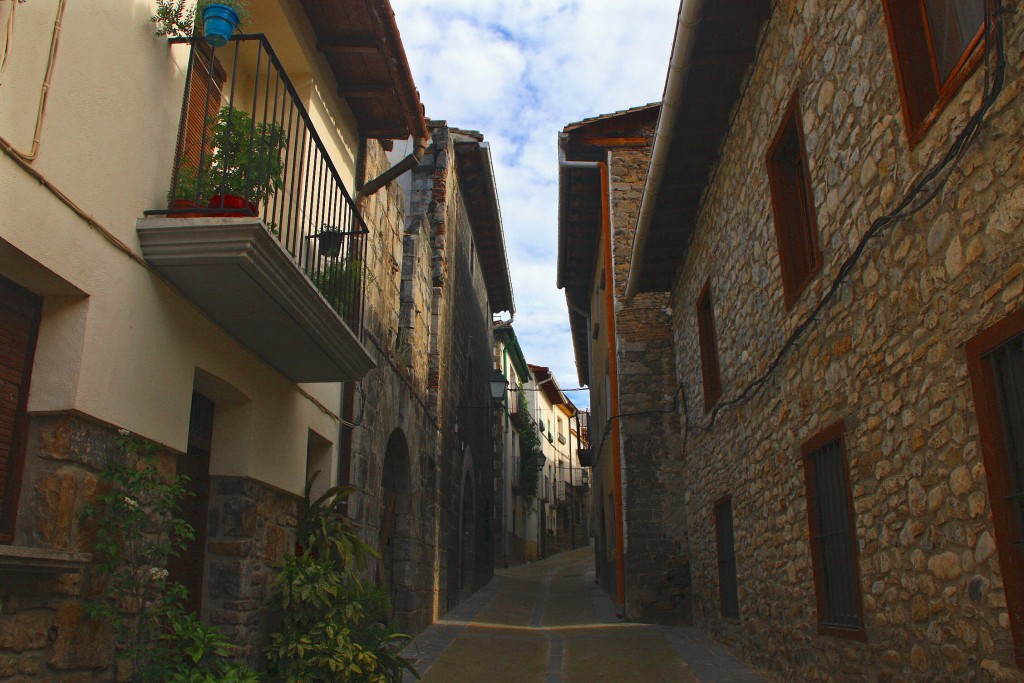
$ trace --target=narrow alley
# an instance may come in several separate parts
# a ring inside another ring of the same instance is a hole
[[[593,548],[580,548],[537,562],[496,571],[495,577],[488,585],[417,637],[403,653],[418,670],[424,683],[462,682],[515,683],[542,683],[606,681],[618,682],[747,683],[764,680],[692,627],[658,626],[620,621],[610,600],[594,581]],[[407,673],[405,683],[416,680]]]

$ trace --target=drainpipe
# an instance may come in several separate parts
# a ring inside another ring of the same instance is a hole
[[[611,201],[607,163],[594,161],[570,161],[565,159],[565,150],[559,145],[559,166],[563,168],[594,169],[600,174],[602,207],[601,220],[602,236],[606,240],[605,259],[605,299],[609,353],[609,373],[611,404],[610,415],[620,415],[618,393],[615,314],[614,307],[614,285],[612,265],[612,250]],[[615,519],[616,542],[615,555],[617,582],[616,589],[618,606],[624,610],[625,604],[624,519],[622,487],[621,450],[618,419],[611,422],[612,438],[612,452],[613,491],[616,510]]]
[[[658,195],[665,169],[669,162],[669,151],[673,139],[681,95],[689,74],[691,53],[694,45],[696,28],[699,23],[703,0],[682,0],[666,84],[645,185],[632,250],[624,298],[628,301],[638,293],[642,256],[650,228],[655,203],[654,198]]]
[[[407,171],[416,167],[421,161],[430,142],[430,138],[423,138],[416,141],[414,151],[389,169],[379,176],[363,184],[362,188],[357,192],[357,201],[374,194],[383,187]]]

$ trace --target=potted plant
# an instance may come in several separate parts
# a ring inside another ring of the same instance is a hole
[[[324,297],[347,322],[357,311],[363,268],[362,260],[352,255],[344,258],[330,258],[321,267],[307,267],[307,275]]]
[[[237,27],[247,25],[250,18],[246,0],[199,0],[195,10],[201,14],[203,21],[203,30],[206,41],[215,48],[226,45]]]
[[[258,214],[257,206],[283,187],[283,169],[282,154],[287,146],[285,131],[279,124],[273,122],[255,123],[248,112],[224,106],[211,123],[211,155],[208,186],[204,180],[204,185],[211,188],[209,208],[227,208],[248,209],[249,213],[217,213],[222,216],[244,216]]]
[[[186,9],[185,5],[188,0],[157,0],[157,8],[155,12],[149,20],[157,25],[155,36],[174,38],[181,37],[191,37],[193,33],[195,7]]]
[[[209,194],[207,187],[209,183],[209,170],[200,175],[193,162],[186,157],[181,157],[178,163],[177,176],[174,184],[167,194],[168,208],[175,211],[171,216],[179,218],[190,218],[202,216],[203,212],[181,212],[182,209],[192,209],[203,206]]]

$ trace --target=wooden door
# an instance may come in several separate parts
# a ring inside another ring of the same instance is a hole
[[[210,484],[209,463],[213,428],[214,402],[197,392],[193,392],[192,399],[187,452],[178,458],[177,473],[188,477],[186,488],[191,495],[185,497],[178,516],[192,526],[195,531],[195,539],[189,542],[181,556],[168,561],[169,580],[181,583],[188,591],[187,610],[200,613],[202,602]]]
[[[12,543],[23,468],[27,419],[26,410],[31,371],[42,302],[40,298],[0,278],[0,543]]]

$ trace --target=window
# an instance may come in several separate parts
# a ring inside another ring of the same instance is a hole
[[[1008,611],[1015,644],[1015,655],[1018,665],[1024,666],[1024,308],[973,338],[966,345],[967,359],[979,428],[979,433],[986,472],[1000,567],[1003,577]]]
[[[910,143],[916,143],[944,105],[954,94],[980,57],[982,50],[975,49],[981,44],[985,17],[985,0],[884,0],[890,40]]]
[[[708,412],[716,404],[721,395],[721,387],[720,372],[713,309],[710,297],[710,279],[708,279],[696,303],[699,346],[702,365],[703,385],[705,408]]]
[[[31,372],[41,309],[41,299],[30,293],[0,278],[0,543],[9,543],[13,541],[26,442],[27,424],[26,411]]]
[[[715,515],[716,537],[718,560],[719,586],[721,612],[723,616],[738,618],[739,612],[732,505],[730,496],[715,504]]]
[[[782,119],[780,127],[768,150],[767,166],[786,308],[793,306],[813,276],[821,268],[821,256],[818,246],[816,215],[803,138],[802,124],[799,111],[799,93],[794,93]]]
[[[819,627],[819,632],[846,637],[864,638],[856,539],[852,501],[843,438],[844,426],[840,422],[817,435],[802,446],[807,493],[808,515]]]

